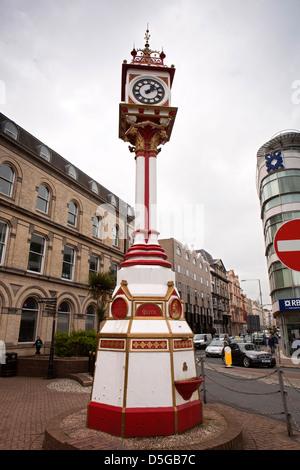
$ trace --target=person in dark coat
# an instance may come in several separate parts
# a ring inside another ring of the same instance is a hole
[[[40,350],[43,344],[43,343],[39,336],[38,336],[34,344],[32,345],[36,347],[36,353],[34,354],[39,355],[40,355]]]
[[[268,345],[270,348],[271,354],[274,354],[275,352],[275,340],[273,336],[271,334],[268,340]]]

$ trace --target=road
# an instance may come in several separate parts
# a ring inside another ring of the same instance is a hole
[[[266,368],[253,368],[247,369],[241,366],[236,366],[228,368],[223,365],[221,358],[206,358],[204,351],[196,351],[196,359],[203,358],[204,362],[205,385],[206,391],[206,403],[219,403],[231,406],[242,411],[246,411],[264,415],[285,422],[285,416],[283,412],[283,400],[280,391],[277,368],[272,369]],[[300,431],[300,371],[290,368],[283,368],[284,386],[284,390],[287,392],[286,397],[289,414],[290,413],[293,426]],[[200,364],[197,368],[198,375],[202,375]],[[204,400],[203,390],[200,397]]]

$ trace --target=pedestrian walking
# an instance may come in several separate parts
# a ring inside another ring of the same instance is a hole
[[[43,343],[39,336],[38,336],[34,344],[33,343],[33,348],[35,345],[36,349],[36,353],[34,354],[39,355],[40,355],[40,350],[43,344]]]
[[[272,335],[270,335],[268,341],[268,345],[270,348],[271,355],[272,354],[276,353],[275,352],[275,340]]]

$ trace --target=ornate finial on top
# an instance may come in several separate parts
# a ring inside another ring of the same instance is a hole
[[[149,47],[149,40],[151,35],[149,33],[149,25],[147,22],[147,28],[144,39],[146,40],[146,42],[145,47]]]
[[[166,56],[162,50],[162,52],[151,50],[149,46],[150,35],[149,32],[149,26],[147,23],[147,28],[144,39],[146,40],[145,47],[144,49],[135,49],[135,46],[131,52],[133,58],[132,63],[144,65],[150,65],[161,66],[165,67],[163,60]]]

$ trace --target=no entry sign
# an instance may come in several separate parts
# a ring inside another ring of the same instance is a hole
[[[277,231],[274,238],[274,245],[275,251],[278,257],[283,264],[289,268],[296,271],[300,271],[300,219],[296,219],[287,222],[280,227]]]

